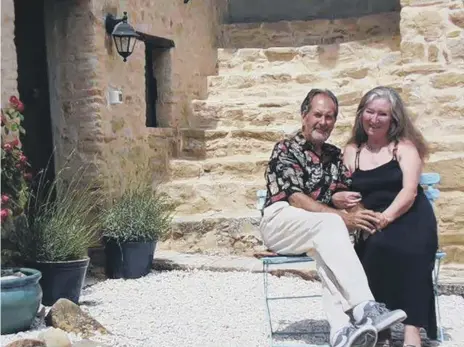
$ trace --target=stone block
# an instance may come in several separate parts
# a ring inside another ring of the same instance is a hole
[[[433,44],[431,44],[428,48],[428,58],[429,62],[438,62],[439,60],[439,54],[440,50],[437,45]]]
[[[450,71],[448,72],[443,73],[433,76],[431,79],[432,87],[440,89],[454,87],[459,87],[464,86],[464,72],[460,71]]]
[[[425,47],[424,43],[420,42],[408,41],[402,41],[401,44],[401,49],[402,57],[403,61],[407,62],[417,60],[423,60],[425,57]]]
[[[440,245],[443,246],[464,246],[464,233],[460,232],[454,232],[450,233],[440,233],[439,235]]]
[[[455,25],[461,28],[464,28],[464,9],[460,9],[456,10],[453,10],[449,12],[449,20]]]
[[[464,246],[446,246],[442,248],[447,254],[447,255],[445,259],[445,263],[458,263],[460,264],[464,263]]]
[[[431,9],[413,8],[407,7],[402,10],[401,15],[401,31],[403,37],[412,38],[418,35],[422,36],[426,42],[431,42],[440,38],[444,31],[447,20],[443,16],[441,11],[437,11],[437,8]]]
[[[284,48],[276,47],[274,48],[270,48],[263,51],[264,55],[265,55],[269,62],[282,61],[290,61],[295,58],[298,54],[298,52],[296,48]]]
[[[448,0],[401,0],[401,5],[402,7],[411,6],[415,6],[419,7],[426,6],[432,6],[437,5],[446,4],[450,1]]]
[[[427,75],[433,73],[438,73],[446,71],[446,67],[440,64],[415,63],[410,64],[405,64],[391,71],[392,74],[397,75],[403,77],[409,75],[415,74],[422,75]]]
[[[356,79],[362,79],[366,77],[368,75],[369,71],[369,67],[365,67],[361,66],[355,67],[350,67],[344,68],[334,73],[334,77],[337,78],[342,78],[344,77]]]
[[[462,157],[456,157],[460,154],[455,154],[455,156],[450,159],[445,158],[432,161],[426,163],[424,171],[429,172],[436,172],[440,173],[441,177],[440,189],[444,189],[448,191],[459,190],[464,191],[464,153],[462,153]],[[437,156],[440,154],[438,152]]]
[[[447,47],[450,55],[453,62],[463,62],[464,60],[464,31],[462,31],[460,36],[456,38],[451,39],[447,39]]]

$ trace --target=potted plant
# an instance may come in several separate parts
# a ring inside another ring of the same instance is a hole
[[[28,268],[9,268],[1,270],[1,278],[0,282],[1,288],[1,334],[12,334],[29,329],[34,319],[39,308],[42,297],[42,290],[39,284],[41,274],[39,270]]]
[[[131,183],[113,203],[104,210],[102,220],[102,235],[105,246],[106,266],[106,275],[110,278],[138,278],[146,275],[150,272],[157,241],[161,238],[170,230],[173,212],[173,206],[165,195],[160,194],[153,190],[150,184],[140,183]]]
[[[43,292],[43,304],[50,307],[60,298],[66,298],[77,304],[84,281],[89,263],[87,251],[90,246],[96,243],[99,224],[98,210],[101,197],[91,184],[84,181],[85,170],[81,168],[67,178],[68,169],[60,170],[52,182],[45,182],[43,172],[40,176],[38,185],[33,194],[31,194],[27,208],[27,227],[17,234],[16,242],[19,250],[26,262],[31,267],[39,270],[43,274],[40,282]]]
[[[38,310],[42,296],[42,292],[39,282],[41,275],[40,270],[14,267],[19,263],[21,258],[14,242],[17,231],[24,226],[25,217],[24,208],[28,199],[29,190],[28,183],[31,174],[26,171],[28,165],[27,160],[22,151],[19,135],[26,133],[20,125],[24,118],[22,114],[24,107],[21,101],[13,95],[9,100],[9,106],[1,109],[1,183],[2,187],[1,204],[1,237],[2,241],[1,258],[2,267],[0,280],[1,292],[0,304],[1,310],[1,334],[10,334],[29,329]]]

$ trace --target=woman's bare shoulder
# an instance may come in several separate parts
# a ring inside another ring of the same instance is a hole
[[[343,152],[343,154],[349,156],[355,154],[357,150],[357,145],[355,144],[347,144],[344,149]]]

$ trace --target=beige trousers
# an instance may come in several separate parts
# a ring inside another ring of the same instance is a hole
[[[323,286],[323,304],[331,330],[331,335],[349,323],[349,317],[345,312],[362,302],[369,300],[374,300],[368,285],[366,275],[350,241],[349,234],[345,224],[340,216],[330,213],[315,213],[291,206],[286,202],[277,202],[264,209],[264,214],[260,224],[260,230],[265,246],[271,250],[283,255],[295,255],[307,253],[315,259],[317,270]]]

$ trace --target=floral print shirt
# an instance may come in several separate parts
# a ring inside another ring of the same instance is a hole
[[[320,202],[330,205],[332,196],[335,191],[347,190],[351,183],[351,174],[348,169],[344,166],[341,151],[339,148],[330,144],[324,144],[322,148],[322,154],[320,157],[314,150],[314,146],[305,139],[301,131],[292,138],[280,141],[275,145],[265,173],[265,177],[267,182],[267,195],[264,207],[268,207],[275,202],[280,201],[288,201],[288,198],[294,193],[299,192],[303,193]]]

